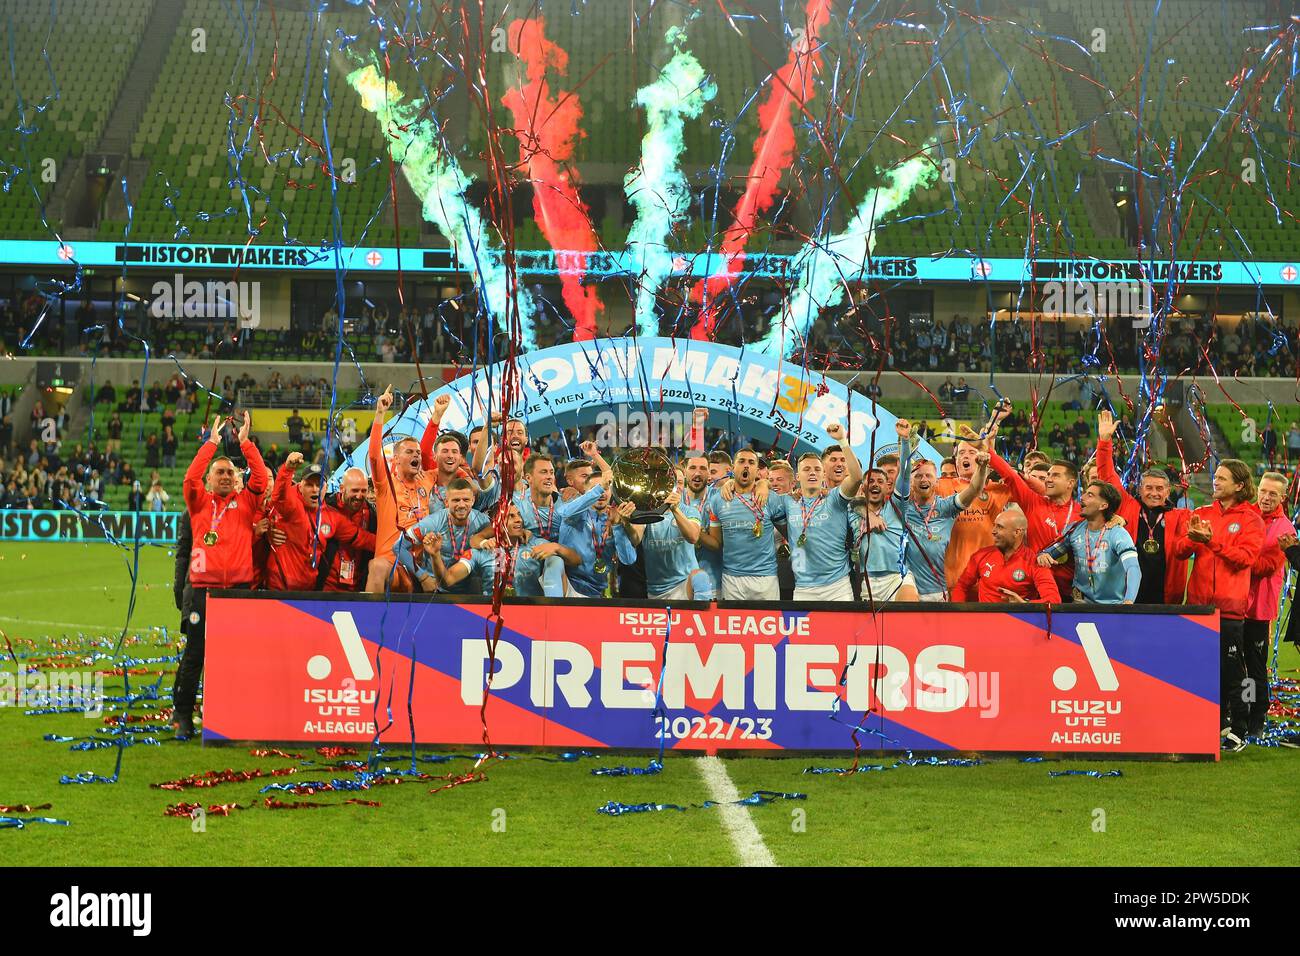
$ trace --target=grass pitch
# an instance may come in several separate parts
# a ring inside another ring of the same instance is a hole
[[[51,809],[17,816],[53,816],[72,825],[0,830],[0,859],[9,865],[282,865],[349,864],[732,865],[739,859],[716,808],[608,817],[595,812],[605,802],[699,804],[710,796],[693,758],[671,755],[659,776],[609,778],[590,775],[593,766],[645,763],[645,757],[608,756],[571,763],[548,762],[528,753],[486,767],[487,780],[432,794],[441,781],[376,787],[367,792],[274,797],[328,804],[320,809],[268,810],[258,780],[176,792],[150,788],[152,784],[210,770],[300,767],[300,773],[273,782],[338,778],[312,750],[288,748],[315,763],[250,755],[247,748],[178,743],[159,733],[160,746],[137,745],[124,750],[120,780],[114,784],[61,785],[60,775],[112,774],[117,750],[74,751],[43,736],[90,737],[103,721],[72,714],[25,716],[20,708],[0,709],[0,804],[53,804]],[[1299,755],[1292,750],[1253,747],[1216,764],[1083,760],[1029,764],[997,758],[971,768],[917,766],[845,777],[803,775],[808,765],[846,764],[846,756],[727,758],[726,768],[742,796],[754,790],[799,791],[808,797],[748,810],[777,863],[787,865],[1290,865],[1300,845],[1290,814]],[[76,648],[88,653],[122,631],[131,594],[130,556],[107,544],[2,544],[0,548],[0,626],[22,655],[29,640],[60,654]],[[129,634],[140,637],[126,652],[141,659],[174,654],[157,628],[168,627],[167,641],[178,637],[171,588],[171,558],[163,548],[143,548]],[[200,833],[189,819],[164,817],[164,807],[181,801],[252,806],[227,817],[208,815]],[[1120,778],[1048,777],[1049,768],[1122,769]],[[419,765],[430,774],[464,773],[470,761]],[[170,689],[172,664],[130,678],[136,687],[166,670],[161,687]],[[1300,659],[1284,644],[1280,667],[1293,673]],[[379,808],[342,803],[349,796],[380,801]],[[2,669],[11,680],[16,667],[4,649]],[[864,763],[893,764],[894,757],[864,755]],[[402,752],[385,762],[402,767]]]

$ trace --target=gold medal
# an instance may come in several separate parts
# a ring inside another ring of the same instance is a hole
[[[214,531],[208,531],[203,537],[204,544],[208,546],[213,546],[217,544],[218,540],[218,534]]]
[[[608,569],[606,563],[603,559],[597,559],[594,564],[594,570],[597,575],[605,575]]]
[[[1143,543],[1143,551],[1148,554],[1158,554],[1161,549],[1159,542],[1152,537]]]
[[[807,538],[806,534],[801,534],[797,541],[798,547],[803,548],[805,547],[807,542]]]
[[[763,523],[761,519],[755,521],[753,528],[753,536],[756,538],[760,538],[763,533]]]

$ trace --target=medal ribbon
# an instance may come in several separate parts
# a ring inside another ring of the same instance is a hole
[[[741,502],[755,517],[757,522],[762,523],[765,511],[763,507],[758,506],[751,492],[750,497],[751,501],[746,501],[743,495],[737,494],[734,496],[735,500]]]
[[[1156,533],[1156,529],[1164,527],[1165,513],[1161,511],[1159,520],[1154,524],[1150,523],[1147,518],[1147,508],[1141,507],[1139,515],[1140,521],[1142,525],[1148,528],[1148,539],[1155,539]]]
[[[1088,571],[1090,587],[1094,585],[1094,565],[1097,552],[1100,550],[1100,544],[1105,532],[1104,528],[1099,532],[1095,547],[1094,549],[1089,530],[1085,526],[1084,530],[1086,561]]]
[[[212,504],[212,518],[210,528],[210,533],[216,535],[220,524],[229,508],[228,504],[218,509],[218,505],[216,496],[212,496],[211,500]]]
[[[603,561],[612,529],[613,523],[606,514],[603,529],[598,532],[597,518],[593,515],[589,526],[592,547],[595,554],[595,561]]]
[[[806,509],[804,503],[804,499],[800,499],[800,505],[802,528],[800,537],[805,540],[809,522],[826,499],[826,494],[819,495],[811,509]]]

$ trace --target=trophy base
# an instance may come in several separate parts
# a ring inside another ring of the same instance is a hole
[[[653,511],[637,511],[627,520],[631,523],[638,524],[651,524],[663,520],[666,516],[665,512]]]

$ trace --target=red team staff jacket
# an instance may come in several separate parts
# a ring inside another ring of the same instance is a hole
[[[1256,506],[1246,501],[1226,508],[1216,501],[1191,513],[1208,521],[1212,527],[1211,539],[1208,544],[1193,540],[1184,535],[1180,537],[1172,552],[1174,557],[1184,560],[1194,557],[1187,593],[1187,603],[1194,605],[1211,605],[1219,608],[1222,618],[1240,620],[1245,617],[1251,582],[1251,573],[1264,541],[1264,524]]]
[[[1053,503],[1044,495],[1034,490],[1012,466],[994,452],[990,457],[990,464],[993,470],[1009,487],[1013,499],[1019,504],[1027,519],[1026,547],[1036,554],[1050,546],[1081,516],[1079,504],[1072,498],[1061,504]],[[1073,568],[1069,562],[1051,568],[1059,592],[1069,593],[1072,586]]]
[[[311,531],[312,521],[299,490],[294,483],[294,469],[285,464],[278,470],[270,504],[273,525],[286,535],[286,540],[280,545],[271,544],[267,570],[267,587],[272,590],[313,590],[317,571],[312,565],[313,551]]]
[[[272,546],[268,569],[268,586],[270,590],[315,591],[318,574],[317,565],[324,559],[330,538],[338,538],[341,547],[336,550],[331,576],[343,575],[348,581],[331,590],[353,590],[357,576],[355,552],[375,550],[375,539],[373,534],[358,526],[339,510],[322,503],[317,541],[313,544],[312,531],[316,516],[308,510],[300,491],[293,482],[294,470],[286,465],[279,470],[271,501],[276,527],[286,535],[285,543]]]
[[[261,515],[260,499],[267,485],[267,470],[256,446],[250,440],[241,443],[241,450],[250,466],[250,474],[244,489],[234,494],[219,497],[205,488],[204,477],[207,468],[217,451],[217,445],[205,441],[184,475],[182,492],[190,518],[194,543],[190,566],[190,580],[193,587],[214,588],[251,585],[254,581],[252,525]],[[217,543],[208,546],[203,540],[209,532],[217,533]]]
[[[375,534],[366,528],[372,513],[369,506],[364,504],[353,517],[333,505],[327,503],[322,506],[318,531],[320,561],[330,559],[322,586],[324,591],[357,591],[364,585],[367,565],[376,547]],[[321,584],[318,571],[317,583]]]
[[[1022,546],[1006,558],[995,545],[978,550],[971,558],[954,588],[954,600],[987,603],[1003,603],[1007,600],[1001,589],[1013,591],[1028,602],[1060,603],[1061,597],[1052,569],[1038,566],[1036,561],[1037,553],[1028,547]]]
[[[1173,508],[1164,512],[1162,548],[1165,556],[1165,602],[1171,604],[1182,604],[1187,579],[1188,561],[1174,556],[1174,547],[1177,541],[1184,536],[1191,512],[1181,508]],[[1118,513],[1125,520],[1125,528],[1136,545],[1140,534],[1139,528],[1142,508],[1141,502],[1128,492],[1114,466],[1113,455],[1113,442],[1109,440],[1099,440],[1096,447],[1096,472],[1099,479],[1110,484],[1120,492],[1121,502]]]

